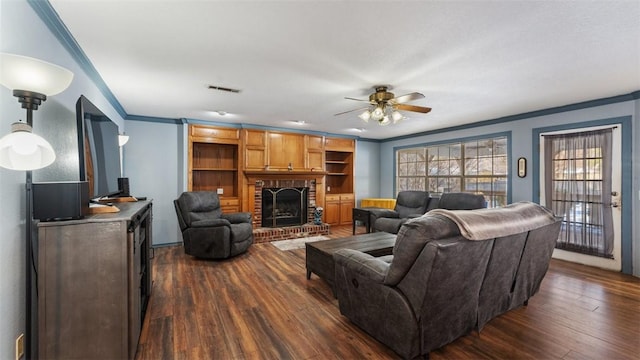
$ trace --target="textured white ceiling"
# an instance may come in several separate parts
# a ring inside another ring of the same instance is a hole
[[[128,114],[170,118],[184,118],[304,129],[380,139],[448,127],[633,92],[640,89],[640,1],[216,1],[212,0],[186,1],[87,1],[49,0],[56,11]],[[366,99],[375,84],[388,84],[396,95],[417,91],[427,96],[410,104],[433,107],[431,114],[406,113],[408,120],[386,127],[360,121],[357,112],[336,116],[333,114],[361,107],[363,103],[347,100],[345,96]],[[241,93],[226,93],[207,89],[208,84],[240,89]],[[307,122],[301,126],[292,124],[296,119]],[[365,128],[363,133],[354,133],[353,128]],[[228,112],[226,116],[217,115],[216,110]]]

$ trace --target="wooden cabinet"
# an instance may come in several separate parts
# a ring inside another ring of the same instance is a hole
[[[267,147],[266,132],[259,130],[243,129],[245,170],[264,170],[267,163]]]
[[[352,223],[352,210],[355,205],[354,188],[354,169],[355,143],[353,139],[333,138],[325,138],[325,169],[327,173],[326,178],[325,213],[325,221],[330,224],[335,225],[344,225]]]
[[[305,151],[306,155],[305,164],[305,168],[308,170],[313,171],[324,170],[324,161],[325,157],[324,150],[324,138],[321,136],[305,135]]]
[[[325,205],[324,210],[325,218],[325,222],[331,225],[346,225],[352,223],[352,210],[355,205],[354,194],[332,194],[325,196]]]
[[[301,170],[305,169],[305,150],[304,135],[299,134],[275,132],[267,132],[267,139],[268,159],[267,164],[270,170],[278,171],[297,170]]]
[[[188,171],[189,191],[217,191],[220,197],[223,207],[223,212],[234,212],[240,210],[239,192],[240,186],[240,151],[239,147],[240,141],[240,129],[221,128],[199,125],[190,125]]]
[[[244,152],[245,170],[256,171],[320,171],[324,169],[324,136],[258,130],[248,129],[244,129],[242,133],[244,148]]]
[[[120,213],[92,215],[80,220],[38,223],[37,261],[38,289],[37,324],[37,350],[34,358],[53,359],[134,359],[148,301],[151,291],[151,276],[150,245],[152,241],[152,204],[146,201],[127,203],[119,203]]]
[[[354,140],[350,139],[342,139],[326,138],[325,143],[325,169],[327,173],[326,190],[327,194],[353,193],[354,189],[353,185],[354,181],[354,162],[355,147]]]

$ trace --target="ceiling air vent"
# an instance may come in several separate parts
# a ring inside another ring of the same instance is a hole
[[[209,85],[208,88],[211,89],[222,91],[236,93],[238,93],[242,90],[230,88],[217,86],[213,85]]]

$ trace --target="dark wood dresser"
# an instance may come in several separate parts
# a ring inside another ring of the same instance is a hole
[[[91,215],[79,220],[38,223],[37,264],[37,329],[34,333],[38,346],[34,357],[50,359],[134,359],[145,313],[151,290],[151,275],[150,248],[152,241],[152,203],[148,201],[118,203],[119,213]]]

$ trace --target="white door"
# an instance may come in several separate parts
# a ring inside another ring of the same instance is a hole
[[[613,270],[620,271],[621,267],[621,184],[621,125],[592,128],[574,129],[566,131],[540,134],[540,185],[540,202],[563,218],[562,228],[553,257],[560,259]],[[598,140],[599,133],[607,133],[610,128],[607,140]]]

